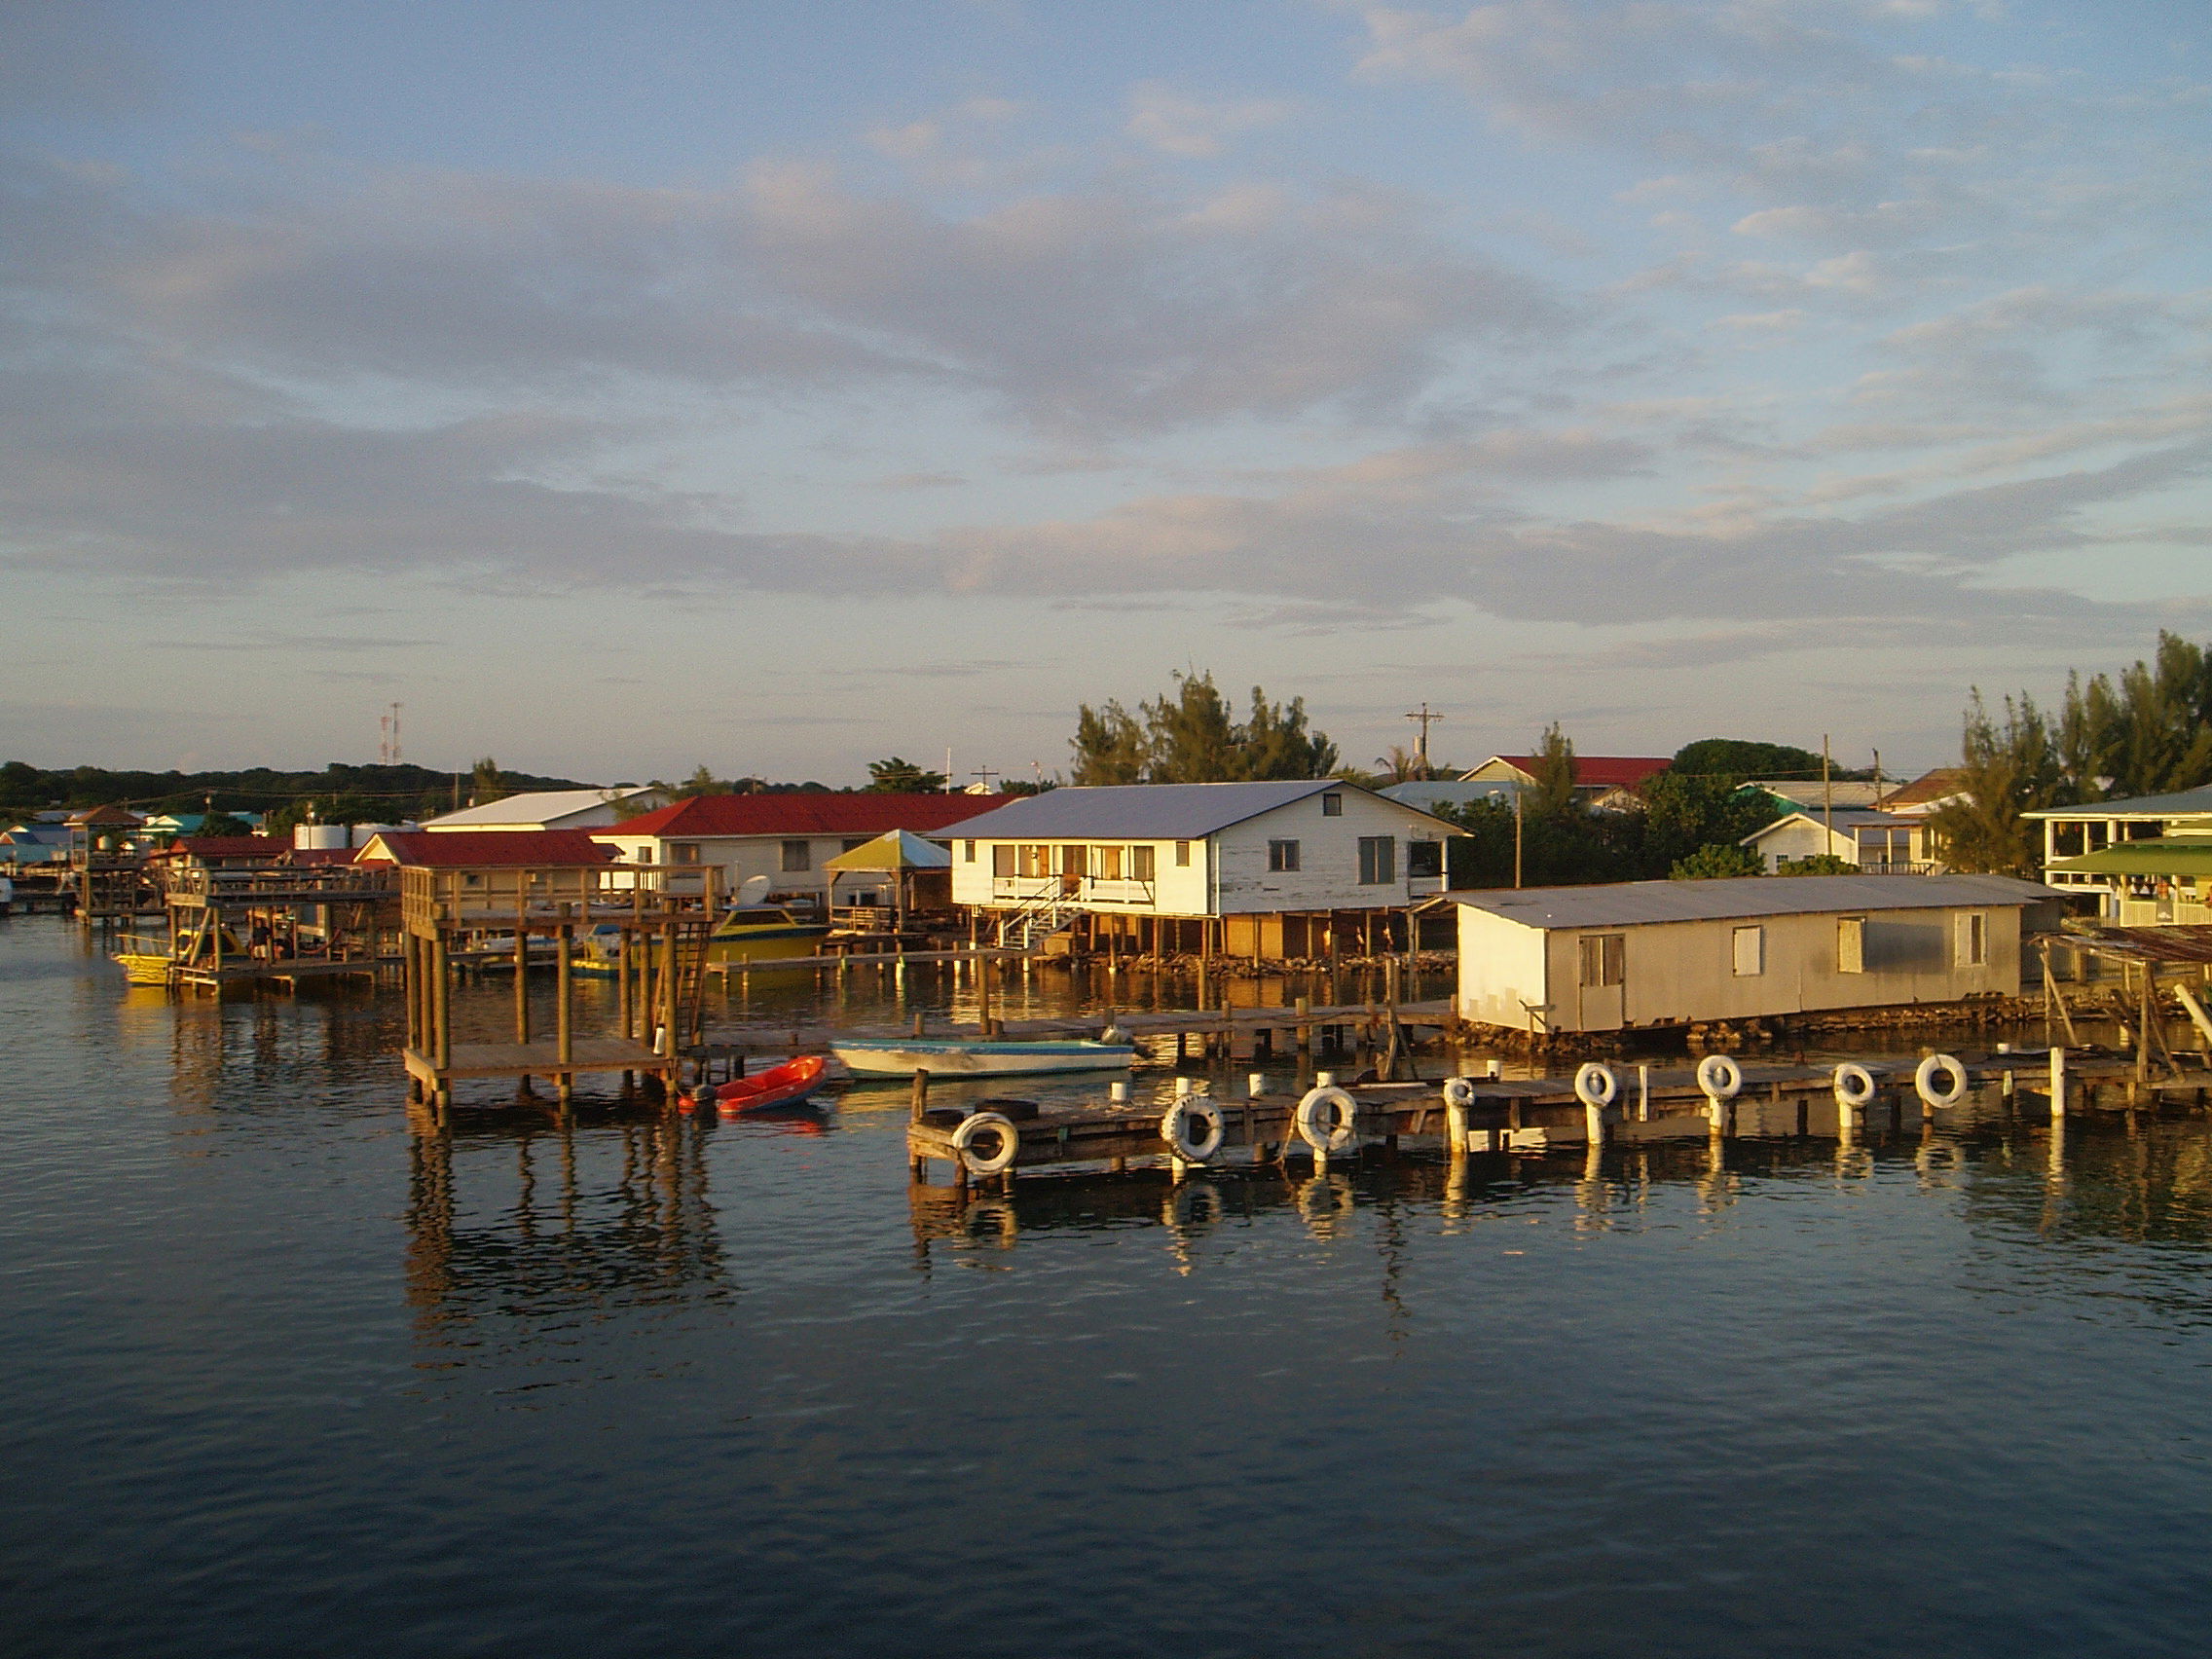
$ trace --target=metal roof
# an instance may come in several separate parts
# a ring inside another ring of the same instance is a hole
[[[1825,875],[1655,881],[1488,892],[1476,895],[1452,895],[1456,902],[1530,927],[1547,929],[1605,927],[1805,914],[1979,905],[2023,905],[2065,899],[2064,895],[2035,883],[1995,875]]]
[[[1373,793],[1337,779],[1064,788],[1025,797],[959,827],[959,838],[1007,839],[1111,836],[1137,839],[1200,839],[1234,825],[1322,793]],[[1429,818],[1422,809],[1398,800],[1388,803],[1402,810]]]
[[[467,807],[424,822],[424,830],[441,830],[481,827],[510,827],[520,825],[552,825],[562,818],[654,791],[648,786],[627,789],[594,789],[516,793],[483,805]]]
[[[2020,815],[2025,818],[2038,819],[2161,818],[2195,815],[2212,815],[2212,785],[2171,793],[2083,803],[2074,806],[2028,810]]]
[[[371,854],[382,853],[399,865],[449,868],[520,867],[567,868],[601,866],[611,862],[614,850],[593,839],[588,832],[574,830],[491,830],[443,835],[426,830],[377,832],[350,862],[369,864],[384,862]]]
[[[964,793],[806,791],[707,795],[682,799],[627,822],[593,830],[591,833],[606,838],[653,838],[840,835],[876,836],[896,829],[929,835],[946,833],[952,825],[986,814],[1003,796],[977,796]]]
[[[897,829],[826,861],[823,868],[832,871],[880,871],[949,868],[953,861],[948,850],[904,829]]]
[[[1573,783],[1578,789],[1634,788],[1672,766],[1672,756],[1602,756],[1576,754],[1573,758]],[[1530,755],[1495,755],[1461,776],[1462,781],[1477,781],[1474,775],[1500,761],[1530,778],[1535,777],[1542,757]]]
[[[2135,875],[2184,874],[2212,876],[2212,838],[2191,837],[2119,843],[2084,856],[2055,861],[2046,866],[2049,872]]]
[[[1383,797],[1422,811],[1433,811],[1440,802],[1460,807],[1479,800],[1494,799],[1509,803],[1517,792],[1528,786],[1506,779],[1476,781],[1454,778],[1400,783],[1385,787],[1379,792]]]

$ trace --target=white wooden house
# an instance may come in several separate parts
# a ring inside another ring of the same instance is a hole
[[[1490,892],[1459,899],[1458,1014],[1469,1021],[1524,1030],[1601,1031],[1754,1018],[1834,1009],[1954,1002],[1972,996],[2020,993],[2022,932],[2058,925],[2064,897],[2034,883],[1994,875],[1837,875],[1641,882]]]
[[[1404,938],[1407,908],[1444,889],[1445,840],[1456,831],[1432,814],[1339,780],[1065,788],[1022,798],[958,828],[954,835],[953,900],[991,918],[999,936],[1026,944],[1045,935],[1074,926],[1094,948],[1134,952],[1198,950],[1277,960],[1365,950]]]
[[[1893,815],[1877,811],[1840,808],[1792,811],[1743,839],[1741,844],[1756,853],[1770,875],[1784,862],[1829,854],[1871,874],[1926,874],[1938,872],[1932,852],[1929,826],[1924,818]]]

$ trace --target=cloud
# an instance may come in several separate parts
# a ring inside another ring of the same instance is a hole
[[[1229,138],[1240,133],[1281,124],[1293,115],[1296,105],[1288,99],[1263,98],[1209,101],[1190,96],[1158,80],[1139,84],[1130,93],[1130,116],[1126,129],[1129,134],[1157,151],[1184,158],[1208,159],[1221,156]]]
[[[726,190],[683,190],[424,172],[360,172],[298,163],[251,196],[173,209],[134,182],[20,161],[0,178],[0,233],[27,309],[142,350],[272,377],[354,382],[373,377],[452,393],[614,391],[654,381],[719,392],[904,387],[985,402],[1042,431],[1154,431],[1219,417],[1291,415],[1335,401],[1404,403],[1459,349],[1559,338],[1576,315],[1551,289],[1438,239],[1410,200],[1362,186],[1184,199],[1133,180],[1029,194],[963,214],[849,188],[827,163],[760,164]]]

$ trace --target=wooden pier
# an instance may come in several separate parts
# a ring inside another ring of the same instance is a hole
[[[442,863],[400,866],[407,1019],[404,1058],[413,1095],[442,1113],[451,1103],[454,1083],[474,1080],[550,1080],[566,1104],[577,1075],[619,1073],[669,1089],[699,1035],[705,956],[718,909],[715,872],[692,866],[595,864],[567,866],[463,865]],[[511,1043],[455,1042],[451,996],[458,961],[494,934],[509,939],[515,961],[514,1034]],[[616,1030],[582,1036],[574,1030],[573,951],[579,934],[611,927],[618,932]],[[548,1038],[534,1030],[529,965],[536,941],[552,943],[556,980],[554,1027]]]
[[[1454,1079],[1451,1093],[1436,1083],[1367,1084],[1335,1090],[1349,1101],[1344,1113],[1321,1115],[1332,1132],[1317,1136],[1300,1125],[1303,1094],[1256,1087],[1232,1098],[1180,1094],[1166,1106],[1118,1099],[1065,1106],[1004,1098],[931,1107],[927,1077],[917,1080],[906,1138],[913,1178],[925,1182],[932,1162],[948,1163],[960,1183],[974,1174],[1121,1169],[1139,1160],[1188,1172],[1209,1164],[1246,1165],[1355,1157],[1362,1149],[1427,1145],[1456,1157],[1471,1153],[1540,1153],[1666,1140],[1807,1137],[1845,1140],[1934,1121],[1937,1109],[1916,1084],[1920,1061],[1890,1056],[1852,1062],[1868,1074],[1866,1098],[1847,1104],[1839,1095],[1835,1066],[1736,1063],[1741,1083],[1731,1095],[1715,1096],[1691,1069],[1641,1066],[1608,1067],[1616,1092],[1609,1104],[1594,1105],[1571,1077]],[[2155,1083],[2137,1079],[2127,1057],[2060,1052],[2016,1050],[1958,1060],[1961,1090],[1995,1085],[2017,1110],[2062,1122],[2069,1112],[2207,1102],[2212,1069]],[[1174,1115],[1195,1099],[1198,1118],[1218,1112],[1219,1147],[1198,1158],[1175,1141]],[[1014,1141],[1014,1156],[1001,1171],[1004,1130],[963,1128],[979,1113],[1004,1117]],[[2060,1084],[2055,1111],[2049,1084]]]

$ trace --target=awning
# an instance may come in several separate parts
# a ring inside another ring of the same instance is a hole
[[[948,868],[953,862],[949,851],[905,830],[895,830],[827,861],[823,867],[833,872],[866,870],[880,871]]]
[[[2188,876],[2212,877],[2212,839],[2173,838],[2117,843],[2085,856],[2053,862],[2046,868],[2046,873],[2073,873],[2134,876]]]

